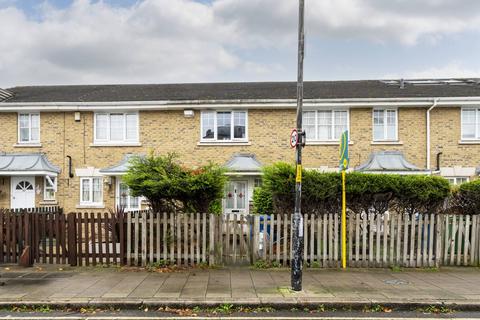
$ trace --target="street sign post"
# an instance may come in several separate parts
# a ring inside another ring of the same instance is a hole
[[[299,137],[297,129],[293,129],[290,136],[290,144],[291,148],[295,148],[297,145],[299,141]]]
[[[346,269],[346,170],[348,169],[349,161],[348,138],[348,131],[343,131],[340,141],[340,151],[339,168],[341,172],[342,178],[342,204],[341,227],[341,231],[342,244],[341,248],[342,260],[342,268]]]
[[[303,73],[304,51],[304,0],[299,0],[299,14],[298,37],[298,63],[297,86],[297,99],[296,128],[298,139],[296,145],[296,173],[295,196],[295,207],[292,219],[292,247],[291,278],[291,286],[294,291],[302,291],[303,255],[303,219],[301,211],[302,177],[302,149],[305,138],[302,128],[303,89]]]

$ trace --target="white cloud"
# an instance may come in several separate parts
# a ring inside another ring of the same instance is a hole
[[[129,8],[113,7],[101,1],[77,0],[69,7],[59,10],[45,3],[34,20],[12,5],[16,0],[0,0],[0,86],[31,84],[176,82],[213,81],[229,79],[248,80],[269,77],[273,80],[284,70],[280,61],[258,62],[255,56],[247,56],[241,52],[266,49],[289,51],[296,46],[297,0],[215,0],[210,4],[187,0],[144,0]],[[307,0],[307,44],[319,37],[332,37],[338,39],[363,39],[370,41],[411,45],[427,40],[433,41],[453,33],[480,29],[480,1],[474,0]]]

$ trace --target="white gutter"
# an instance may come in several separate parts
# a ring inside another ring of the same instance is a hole
[[[430,144],[431,146],[430,119],[430,112],[438,105],[439,99],[440,98],[434,98],[433,103],[426,113],[426,126],[427,124],[426,133],[427,140],[426,143],[426,148],[427,166],[427,170],[431,170],[431,151]]]
[[[250,99],[240,100],[195,100],[173,101],[169,100],[159,101],[119,101],[97,102],[0,102],[0,112],[16,112],[20,110],[43,111],[88,111],[116,109],[133,110],[179,110],[190,109],[197,110],[213,108],[270,109],[292,109],[296,108],[296,104],[295,100],[289,99]],[[348,107],[352,108],[361,107],[392,106],[430,107],[432,98],[349,98],[347,99],[306,99],[304,104],[305,108],[312,107]],[[480,97],[445,97],[437,106],[447,106],[476,105],[480,103]]]

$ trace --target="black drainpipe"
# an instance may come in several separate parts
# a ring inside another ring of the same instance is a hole
[[[440,156],[444,153],[442,152],[438,152],[436,156],[436,160],[437,166],[436,171],[440,171]]]
[[[72,157],[68,155],[65,157],[67,157],[69,161],[68,163],[69,169],[68,173],[69,171],[69,177],[72,178],[74,177],[72,170]]]

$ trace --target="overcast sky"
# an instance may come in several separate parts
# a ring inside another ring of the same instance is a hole
[[[296,80],[297,0],[45,0],[0,0],[0,87],[23,85],[133,83],[219,82],[241,81],[275,81]],[[480,0],[306,0],[306,43],[305,76],[307,80],[356,79],[431,77],[480,77]]]

